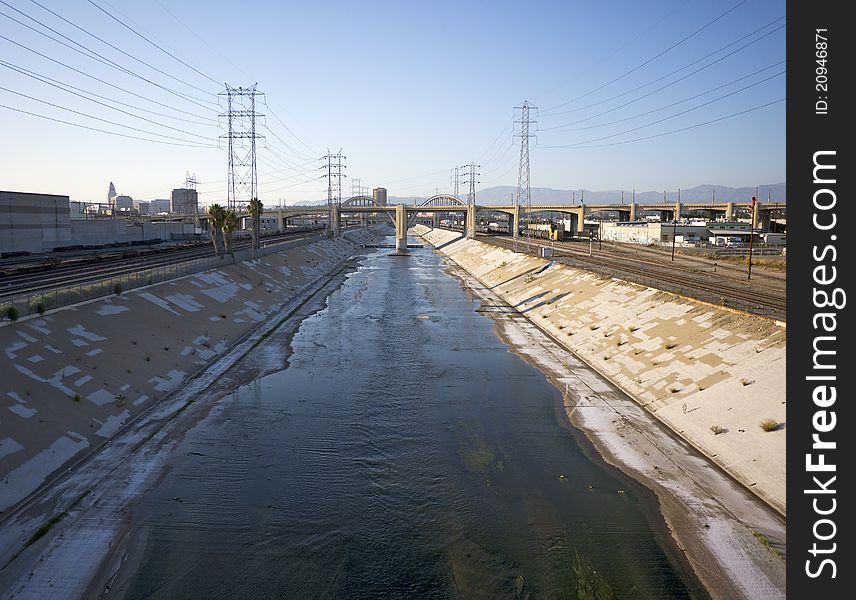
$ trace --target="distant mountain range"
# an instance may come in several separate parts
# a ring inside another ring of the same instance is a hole
[[[532,204],[565,204],[582,201],[586,203],[622,203],[622,192],[618,190],[595,191],[589,190],[563,190],[548,188],[538,188],[532,187],[531,192]],[[713,198],[718,202],[748,202],[756,192],[756,188],[752,187],[735,188],[716,185],[701,185],[681,190],[681,202],[708,202]],[[477,203],[485,205],[511,204],[517,188],[510,186],[495,186],[477,191]],[[786,202],[786,183],[776,183],[757,187],[758,201],[765,202],[769,196],[772,202]],[[637,204],[663,202],[663,191],[636,191],[635,197]],[[405,197],[389,196],[389,202],[410,204],[423,202],[426,197]],[[677,201],[677,190],[669,190],[666,194],[667,202]],[[625,203],[631,203],[633,194],[631,190],[624,190],[623,199]],[[465,200],[465,193],[460,197]]]
[[[576,203],[580,202],[596,204],[617,204],[622,202],[622,190],[595,191],[589,190],[566,190],[531,187],[532,203],[550,205]],[[756,192],[756,188],[752,187],[735,188],[716,185],[700,185],[690,188],[681,190],[681,201],[686,203],[705,202],[714,199],[718,202],[748,202]],[[517,188],[510,186],[497,186],[477,190],[477,203],[483,205],[511,204]],[[773,202],[786,202],[786,184],[783,182],[758,186],[757,191],[759,201],[764,202],[770,197]],[[636,192],[635,199],[638,204],[663,202],[663,191]],[[389,204],[420,204],[428,198],[424,196],[388,196]],[[666,200],[673,203],[677,200],[677,190],[669,190],[666,194]],[[630,203],[633,197],[632,190],[623,190],[623,203]],[[313,206],[326,203],[326,200],[302,202],[301,204]],[[462,194],[460,199],[465,200],[467,194]]]

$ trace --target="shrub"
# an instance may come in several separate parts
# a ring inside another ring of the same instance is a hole
[[[75,402],[79,402],[81,401],[81,397],[79,393],[75,393],[73,397],[73,399]]]
[[[113,287],[113,291],[116,295],[120,295],[122,293],[123,289],[121,284],[120,283],[116,283]]]
[[[44,314],[46,310],[46,307],[43,299],[39,298],[32,303],[31,309],[40,315]]]
[[[780,425],[778,421],[772,418],[768,418],[761,421],[759,425],[763,431],[768,432],[774,431],[778,429]]]
[[[8,306],[5,310],[5,315],[9,320],[13,322],[17,320],[19,316],[19,312],[17,308],[13,306]]]
[[[718,435],[725,432],[726,430],[725,428],[719,425],[712,425],[709,429],[715,434],[713,435]]]
[[[633,332],[637,331],[639,328],[639,327],[635,325],[630,325],[632,326],[628,326],[628,331]]]
[[[126,396],[122,394],[117,394],[115,397],[115,405],[118,407],[122,407],[126,404],[127,400]]]
[[[674,342],[670,342],[672,341],[664,343],[663,347],[668,350],[673,348],[676,347],[677,344]]]
[[[740,382],[742,386],[747,386],[753,383],[754,382],[750,380],[743,378],[745,379],[741,379]]]
[[[589,329],[593,331],[597,330],[601,326],[592,324],[592,325],[589,326]]]

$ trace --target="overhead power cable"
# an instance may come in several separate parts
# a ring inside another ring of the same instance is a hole
[[[181,78],[175,76],[125,51],[104,39],[71,21],[49,8],[45,6],[36,0],[30,0],[30,1],[56,17],[66,23],[124,55],[148,67],[157,72],[185,85],[203,93],[210,94],[209,91],[194,85]],[[4,0],[0,0],[0,2],[9,6]]]
[[[709,89],[684,99],[641,113],[628,117],[609,122],[569,129],[559,129],[558,127],[548,128],[544,128],[558,132],[569,132],[580,131],[604,127],[628,121],[673,107],[719,90],[784,64],[784,60],[758,70],[739,78]],[[605,111],[605,112],[567,124],[567,126],[573,125],[587,121],[612,111]],[[654,91],[660,91],[665,88],[660,88]]]
[[[624,131],[581,142],[578,144],[587,144],[613,138],[656,125],[663,122],[694,111],[719,101],[766,82],[785,73],[785,71],[781,71],[764,79],[713,99],[703,103],[643,125],[638,126]]]
[[[588,105],[554,113],[546,118],[553,118],[565,114],[586,110],[609,102],[645,88],[682,71],[730,47],[783,20],[786,17],[780,17],[763,26],[687,64],[664,75],[656,78],[634,88]],[[784,24],[773,30],[700,68],[684,77],[678,79],[675,83],[712,66],[752,45],[756,44],[777,31],[784,29]],[[549,128],[541,128],[546,131]]]
[[[224,84],[209,76],[149,39],[141,34],[135,29],[129,26],[92,0],[88,0],[88,2],[116,22],[135,35],[188,68],[219,86]]]
[[[87,97],[83,94],[67,89],[38,77],[23,73],[48,85],[50,85],[67,93],[77,96],[94,103],[143,121],[168,129],[181,133],[210,140],[211,138],[195,133],[168,125],[162,123],[110,105],[95,99]],[[0,65],[8,67],[4,61],[0,60]]]
[[[150,110],[134,105],[122,102],[52,78],[6,61],[0,59],[0,65],[4,66],[21,74],[54,86],[67,92],[66,88],[113,103],[153,115],[198,125],[213,127],[219,126],[212,120],[208,122],[196,121],[159,112]]]
[[[103,56],[84,45],[69,38],[34,19],[28,15],[27,17],[84,49],[85,52],[75,47],[29,25],[1,11],[0,15],[4,16],[9,19],[34,32],[95,61],[99,62],[126,74],[146,82],[156,87],[172,94],[200,107],[216,112],[216,109],[201,103],[206,102],[217,105],[215,102],[195,97],[162,85],[119,64]]]
[[[13,107],[6,105],[0,104],[0,108],[2,108],[24,114],[79,128],[120,137],[167,145],[200,148],[218,148],[214,145],[208,146],[199,144],[177,143],[147,138],[115,132],[72,122]]]
[[[56,104],[13,90],[0,86],[0,90],[20,96],[28,99],[37,102],[62,110],[75,114],[120,127],[147,134],[187,143],[199,143],[192,140],[188,140],[154,132],[119,123]],[[210,145],[210,147],[219,147],[216,145]]]
[[[136,93],[104,80],[69,65],[0,34],[0,38],[6,41],[30,52],[93,80],[120,91],[163,107],[168,108],[180,113],[199,118],[206,118],[196,114],[180,109],[168,104],[160,102]]]
[[[742,0],[719,15],[694,31],[660,52],[636,66],[607,82],[581,95],[559,104],[544,110],[543,113],[548,113],[555,109],[566,105],[588,96],[614,83],[635,72],[674,49],[708,28],[747,2],[747,0]]]
[[[547,148],[594,148],[614,146],[632,143],[666,136],[690,130],[726,120],[780,103],[785,101],[785,97],[770,102],[717,118],[685,127],[653,135],[622,141],[603,144],[591,145],[580,145],[576,144],[566,145],[544,145],[540,144],[536,147]]]

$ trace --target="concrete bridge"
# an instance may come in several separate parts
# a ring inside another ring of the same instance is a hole
[[[549,205],[533,204],[530,208],[523,205],[468,205],[452,195],[439,194],[431,197],[419,205],[380,205],[370,196],[356,196],[344,201],[341,205],[299,206],[283,208],[270,208],[263,211],[263,218],[276,218],[279,228],[286,226],[288,219],[299,217],[313,217],[326,220],[330,231],[336,236],[341,230],[343,224],[355,218],[363,226],[378,219],[388,220],[396,227],[396,246],[399,251],[406,250],[406,233],[418,216],[433,216],[433,227],[439,227],[441,214],[459,215],[465,223],[465,230],[468,237],[475,237],[477,214],[499,213],[508,215],[510,229],[514,237],[518,237],[521,218],[527,213],[531,214],[548,212],[565,214],[571,217],[574,231],[581,234],[584,230],[584,219],[590,215],[605,212],[616,212],[621,220],[635,221],[639,212],[659,212],[662,221],[670,221],[693,212],[702,212],[709,219],[722,215],[730,221],[738,209],[751,210],[750,202],[662,203],[596,204]],[[760,229],[768,229],[772,212],[786,210],[786,204],[777,202],[755,203],[755,224]],[[239,217],[249,216],[241,210]],[[206,221],[207,217],[201,216],[201,220]]]

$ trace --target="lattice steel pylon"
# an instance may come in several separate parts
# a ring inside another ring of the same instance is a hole
[[[453,194],[455,198],[459,199],[460,168],[461,167],[456,166],[451,170],[450,174],[450,178],[452,185],[453,190]]]
[[[537,137],[530,130],[530,125],[536,124],[537,120],[531,118],[530,110],[537,111],[537,107],[530,105],[528,101],[524,101],[522,105],[514,108],[515,111],[520,110],[520,119],[514,121],[520,125],[520,131],[514,137],[520,137],[521,141],[517,193],[515,199],[515,217],[519,214],[519,208],[522,204],[526,206],[526,220],[528,233],[531,208],[530,166],[529,153],[529,137]],[[514,237],[517,237],[516,233],[519,227],[519,223],[515,223]]]
[[[265,137],[256,133],[257,120],[265,118],[263,114],[256,112],[257,98],[263,98],[264,94],[257,90],[257,83],[247,88],[226,85],[226,91],[217,95],[226,99],[226,113],[218,115],[226,120],[227,133],[220,136],[221,139],[226,139],[228,144],[228,156],[229,160],[227,182],[228,209],[237,211],[239,207],[258,197],[258,180],[256,162],[257,139],[262,141]]]
[[[339,219],[341,204],[341,196],[342,178],[347,176],[342,173],[342,169],[347,167],[341,161],[347,158],[342,155],[342,148],[335,154],[331,153],[328,147],[328,153],[319,160],[326,160],[326,165],[320,167],[328,172],[321,176],[327,179],[328,221],[328,233],[338,236],[339,232]]]
[[[468,185],[467,201],[467,205],[475,205],[476,199],[476,187],[479,182],[477,177],[481,174],[477,170],[482,165],[477,165],[473,163],[469,163],[460,167],[456,167],[456,171],[459,169],[465,170],[464,175],[465,181]],[[456,179],[456,192],[455,196],[458,197],[457,192],[458,185]]]

